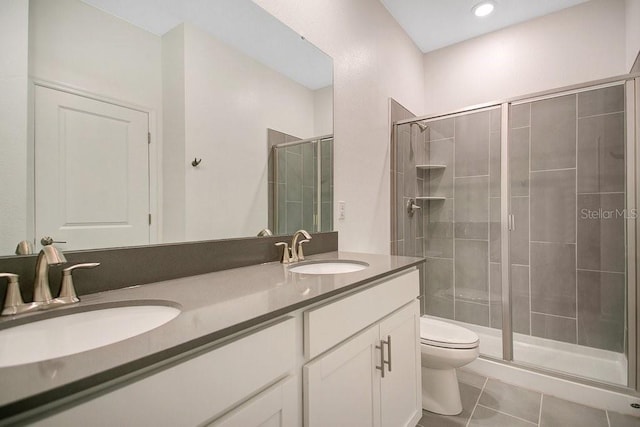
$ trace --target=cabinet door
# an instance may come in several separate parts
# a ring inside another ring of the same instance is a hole
[[[295,377],[290,377],[283,380],[246,402],[223,417],[207,425],[213,427],[235,427],[239,426],[248,427],[292,427],[296,425],[296,416],[297,412],[296,407],[298,401],[296,397]]]
[[[372,426],[379,426],[380,372],[375,366],[380,363],[379,352],[376,348],[380,328],[376,325],[348,340],[335,349],[307,364],[303,369],[304,381],[304,409],[305,425],[309,427]]]
[[[388,341],[390,336],[390,345],[385,343],[385,360],[390,362],[390,366],[385,366],[388,370],[381,382],[381,425],[391,427],[415,425],[421,417],[421,380],[419,334],[419,304],[416,300],[386,319],[380,323],[380,339]]]

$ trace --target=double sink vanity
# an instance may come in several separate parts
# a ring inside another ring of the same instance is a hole
[[[3,317],[0,323],[0,424],[71,425],[208,425],[223,426],[276,425],[288,426],[359,425],[415,425],[421,415],[419,332],[419,266],[423,259],[356,253],[330,252],[308,256],[306,260],[285,264],[276,261],[83,295],[79,303],[46,311]]]

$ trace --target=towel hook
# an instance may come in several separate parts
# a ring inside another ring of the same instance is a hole
[[[202,159],[200,159],[194,158],[194,159],[191,163],[192,166],[195,167],[196,167],[201,163]]]

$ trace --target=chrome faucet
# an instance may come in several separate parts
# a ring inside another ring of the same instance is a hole
[[[302,261],[305,259],[302,247],[303,244],[309,242],[312,238],[310,234],[302,229],[295,232],[293,236],[290,248],[291,248],[291,256],[293,262]],[[304,239],[299,241],[300,236],[304,236]]]
[[[50,289],[48,274],[50,265],[60,265],[66,262],[66,259],[62,253],[53,245],[45,245],[39,253],[36,263],[34,286],[33,302],[37,304],[48,304],[53,300]]]

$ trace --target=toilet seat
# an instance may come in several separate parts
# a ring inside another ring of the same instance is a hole
[[[452,349],[471,349],[479,346],[479,338],[476,333],[465,328],[449,323],[426,317],[420,317],[420,337],[421,344]]]

